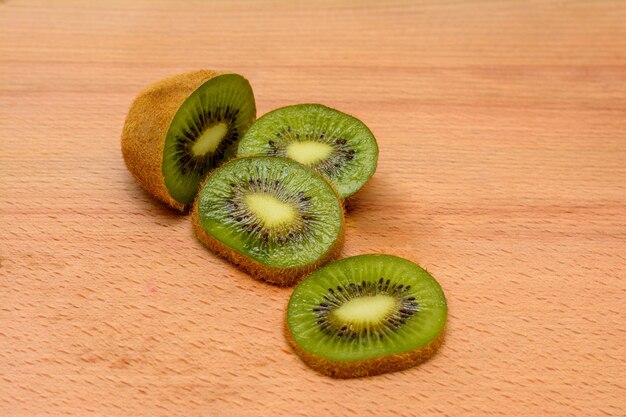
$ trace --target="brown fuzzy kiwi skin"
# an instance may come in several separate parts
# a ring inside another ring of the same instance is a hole
[[[305,350],[295,341],[288,326],[287,319],[285,319],[284,332],[287,340],[295,352],[304,363],[321,374],[335,378],[345,379],[350,378],[373,376],[391,372],[395,372],[407,369],[423,363],[434,355],[442,344],[445,336],[445,325],[436,338],[426,345],[420,348],[405,352],[360,360],[350,361],[332,361]]]
[[[121,140],[122,153],[126,166],[136,180],[141,186],[158,199],[182,213],[187,207],[171,197],[165,183],[162,170],[164,146],[167,133],[173,118],[185,100],[203,83],[221,73],[210,70],[201,70],[180,74],[164,79],[153,84],[141,91],[131,106],[124,125]]]
[[[324,178],[319,176],[328,183],[335,194],[340,205],[341,219],[341,227],[337,238],[332,246],[316,261],[300,267],[288,268],[276,268],[265,265],[233,249],[207,233],[201,224],[198,210],[200,191],[196,196],[191,214],[193,230],[196,236],[208,249],[231,262],[257,279],[277,286],[288,287],[294,286],[305,277],[339,256],[343,248],[345,223],[344,210],[342,202],[333,185]],[[211,177],[211,172],[198,190],[204,189],[204,184]]]

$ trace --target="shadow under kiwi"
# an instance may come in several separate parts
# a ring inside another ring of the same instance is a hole
[[[151,194],[146,190],[128,173],[125,177],[124,182],[124,189],[128,196],[128,201],[133,201],[137,206],[138,211],[144,212],[150,215],[154,215],[171,220],[178,220],[187,216],[190,212],[190,206],[183,212],[177,210],[158,199]]]
[[[439,228],[436,220],[421,207],[408,201],[401,189],[382,176],[375,176],[357,193],[344,202],[346,209],[346,243],[341,257],[365,253],[390,253],[400,256],[419,253],[421,248],[428,245],[428,237],[436,234]]]

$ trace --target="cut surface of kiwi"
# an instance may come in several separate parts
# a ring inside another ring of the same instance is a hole
[[[373,375],[405,369],[420,363],[431,357],[442,342],[447,315],[447,306],[442,288],[430,274],[413,262],[391,255],[372,255],[356,256],[332,262],[307,278],[296,287],[289,301],[286,319],[286,329],[287,337],[297,353],[309,366],[326,375],[343,378]]]
[[[341,198],[345,198],[357,192],[373,175],[377,165],[378,147],[374,135],[360,120],[334,109],[318,104],[301,104],[279,108],[270,112],[258,119],[243,137],[238,147],[238,156],[261,155],[284,156],[308,166],[327,178],[336,188]]]
[[[259,278],[274,284],[291,285],[305,274],[309,273],[334,257],[342,247],[344,222],[342,205],[334,189],[325,179],[306,167],[287,158],[261,156],[240,158],[228,162],[209,174],[199,193],[192,215],[194,230],[199,239],[210,248]]]
[[[221,74],[214,71],[205,70],[181,74],[155,83],[140,93],[132,105],[126,120],[122,137],[122,150],[127,167],[142,186],[156,197],[181,211],[193,202],[200,184],[208,172],[235,155],[238,141],[256,118],[256,110],[254,97],[249,81],[237,74]]]
[[[252,90],[247,80],[236,74],[224,74],[208,80],[190,95],[173,118],[166,136],[163,164],[163,175],[169,191],[173,198],[185,204],[192,203],[198,190],[199,185],[209,171],[218,166],[225,160],[232,158],[236,152],[236,147],[241,137],[248,129],[255,117],[256,111]]]

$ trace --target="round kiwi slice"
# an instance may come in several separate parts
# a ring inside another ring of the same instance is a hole
[[[410,261],[392,255],[362,255],[335,261],[309,276],[296,287],[289,302],[286,320],[286,335],[296,352],[306,364],[326,375],[343,378],[373,375],[400,370],[419,364],[432,356],[443,340],[447,311],[446,301],[441,287],[429,273]]]
[[[255,119],[256,111],[254,96],[249,82],[238,74],[221,74],[214,71],[204,70],[185,73],[157,82],[141,92],[132,105],[126,120],[122,136],[122,152],[128,168],[140,185],[160,200],[181,211],[193,202],[200,184],[208,172],[236,153],[237,143]]]
[[[261,156],[234,159],[209,174],[198,195],[192,215],[194,230],[199,239],[213,250],[262,280],[279,285],[292,285],[305,274],[309,273],[336,256],[343,243],[344,222],[342,205],[333,187],[323,178],[304,166],[286,158]]]
[[[378,153],[377,142],[371,131],[360,120],[334,109],[318,104],[301,104],[276,109],[259,118],[243,137],[238,148],[237,156],[263,155],[286,156],[312,168],[332,182],[342,199],[354,194],[370,179],[376,169]]]

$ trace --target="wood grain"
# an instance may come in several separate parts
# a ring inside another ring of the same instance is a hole
[[[621,1],[490,2],[436,1],[204,2],[110,0],[106,2],[5,0],[0,3],[0,416],[398,416],[463,415],[626,416],[626,70],[626,4]],[[238,71],[252,80],[260,115],[280,105],[318,101],[354,114],[368,124],[379,140],[381,152],[378,171],[349,214],[345,255],[385,251],[420,262],[440,281],[448,297],[450,312],[447,339],[439,354],[418,368],[368,379],[334,380],[315,374],[296,358],[281,335],[283,312],[291,291],[260,284],[205,250],[192,236],[190,221],[155,202],[138,187],[124,167],[118,141],[127,109],[137,92],[148,83],[178,72],[202,67]]]

